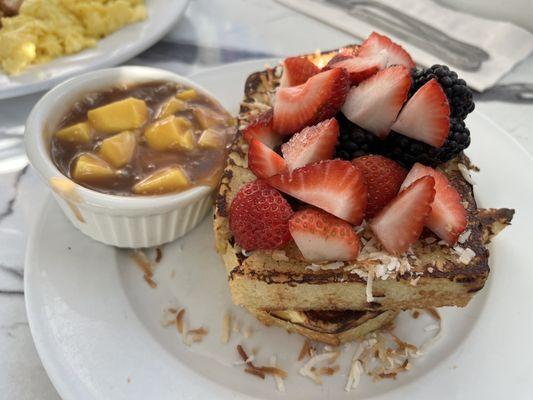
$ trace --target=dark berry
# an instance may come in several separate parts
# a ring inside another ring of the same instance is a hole
[[[392,131],[382,143],[381,154],[382,154],[398,162],[408,169],[415,163],[419,162],[425,165],[433,167],[448,161],[453,158],[470,145],[470,133],[463,120],[455,118],[450,118],[450,130],[448,138],[441,148],[436,148],[424,143],[399,134]]]
[[[375,135],[369,132],[348,120],[341,112],[336,117],[339,124],[339,141],[336,150],[336,157],[349,160],[368,154],[379,154],[379,150],[381,146],[381,140]]]
[[[422,86],[430,80],[434,78],[438,81],[446,95],[449,103],[452,118],[464,119],[468,114],[474,110],[474,105],[472,92],[463,79],[459,79],[456,73],[452,71],[446,66],[438,64],[426,69],[412,69],[412,79],[413,83],[409,93],[409,98]]]

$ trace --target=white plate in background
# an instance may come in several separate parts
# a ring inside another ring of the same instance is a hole
[[[530,373],[533,368],[533,324],[531,313],[533,274],[529,255],[533,217],[533,160],[511,137],[478,112],[474,112],[468,119],[473,141],[468,153],[481,171],[475,178],[479,206],[516,208],[515,222],[490,245],[492,273],[486,286],[465,309],[442,308],[444,335],[421,359],[413,360],[413,369],[397,378],[374,383],[366,376],[356,392],[345,393],[347,363],[355,347],[343,351],[340,371],[319,386],[297,373],[302,364],[295,361],[304,338],[276,328],[264,328],[252,317],[231,304],[223,265],[213,248],[212,218],[208,218],[189,235],[165,247],[155,274],[157,289],[149,288],[138,269],[125,252],[95,242],[75,230],[52,201],[48,201],[30,237],[25,268],[25,288],[28,317],[38,352],[49,375],[64,400],[127,399],[290,399],[400,399],[475,399],[527,398],[533,391]],[[230,65],[197,74],[192,78],[218,96],[224,106],[235,112],[241,99],[244,80],[250,72],[264,68],[265,60]],[[243,372],[243,367],[232,365],[238,358],[235,347],[238,343],[249,349],[258,346],[257,364],[267,364],[271,354],[277,354],[280,366],[289,372],[285,394],[278,393],[270,376],[264,381]],[[164,308],[170,306],[184,306],[190,327],[204,326],[210,330],[204,341],[189,348],[184,345],[173,327],[163,328],[159,322]],[[219,340],[223,315],[229,308],[244,327],[251,327],[254,334],[248,339],[234,332],[229,345],[221,345]],[[404,337],[419,341],[430,321],[406,317],[397,324]]]
[[[144,51],[158,41],[173,27],[188,5],[189,0],[145,0],[148,16],[146,20],[126,26],[104,38],[93,48],[89,48],[75,54],[58,58],[45,63],[30,67],[19,75],[7,75],[0,68],[0,99],[11,98],[49,89],[62,81],[73,76],[96,69],[118,65]]]

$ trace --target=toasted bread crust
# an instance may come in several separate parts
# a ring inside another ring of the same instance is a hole
[[[232,296],[235,303],[254,309],[273,310],[397,310],[402,309],[447,306],[465,306],[474,293],[482,289],[489,272],[488,259],[489,253],[485,246],[487,228],[483,224],[501,222],[492,232],[500,231],[512,219],[512,210],[491,221],[490,216],[480,217],[474,197],[472,187],[464,178],[458,168],[459,164],[470,164],[464,155],[444,164],[441,169],[461,195],[467,212],[469,236],[458,247],[472,250],[476,255],[468,262],[461,262],[458,251],[438,243],[438,238],[426,230],[419,241],[412,246],[412,253],[403,260],[409,267],[397,269],[374,281],[371,290],[375,301],[367,302],[367,274],[377,266],[359,260],[344,263],[342,267],[334,269],[311,268],[294,245],[289,245],[280,252],[256,251],[245,255],[233,241],[228,222],[228,211],[234,197],[240,188],[256,178],[247,167],[247,146],[242,137],[242,130],[253,116],[270,108],[275,87],[278,83],[280,72],[278,67],[249,75],[245,87],[245,97],[239,117],[239,131],[232,147],[225,172],[217,195],[214,225],[217,249],[223,258],[227,269]],[[373,235],[367,228],[361,235],[366,241],[371,242]]]

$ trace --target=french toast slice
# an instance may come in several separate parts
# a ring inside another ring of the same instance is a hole
[[[366,311],[353,311],[349,310],[341,311],[295,311],[291,310],[275,311],[270,311],[249,309],[248,311],[264,324],[268,326],[277,326],[287,330],[290,333],[297,333],[312,340],[336,346],[348,342],[361,339],[367,334],[373,331],[381,328],[392,322],[397,315],[397,311],[384,311],[380,312]]]
[[[452,248],[442,244],[431,232],[425,231],[409,253],[400,257],[394,257],[384,252],[370,230],[366,228],[360,233],[362,240],[362,250],[356,262],[341,262],[318,265],[305,261],[297,248],[293,245],[274,251],[256,251],[245,253],[234,243],[228,222],[229,208],[234,197],[243,185],[256,178],[247,167],[247,145],[242,137],[242,130],[254,116],[271,108],[274,91],[278,84],[281,73],[280,66],[252,74],[247,80],[245,87],[245,96],[239,117],[239,132],[232,147],[217,196],[214,225],[217,251],[221,254],[226,265],[233,302],[251,309],[268,310],[393,310],[447,306],[465,306],[476,292],[482,289],[489,274],[488,251],[483,240],[483,227],[471,186],[463,175],[469,159],[462,155],[439,167],[462,197],[467,214],[468,225],[458,244]],[[337,52],[330,52],[308,56],[316,65],[325,63]],[[506,223],[511,221],[513,210],[502,210]]]

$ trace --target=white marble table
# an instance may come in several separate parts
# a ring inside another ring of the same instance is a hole
[[[50,400],[59,398],[44,370],[34,347],[26,317],[23,292],[24,254],[27,235],[36,216],[37,206],[48,196],[47,191],[31,167],[25,167],[21,138],[26,115],[41,95],[37,94],[16,99],[0,101],[0,153],[0,179],[0,398],[8,400],[31,399]],[[127,64],[153,65],[173,70],[184,75],[225,63],[254,58],[285,55],[322,49],[337,48],[356,39],[269,1],[255,0],[193,0],[184,17],[164,40]],[[523,104],[495,101],[484,101],[481,95],[476,107],[513,135],[529,152],[533,155],[533,103]],[[533,83],[533,54],[505,77],[502,83],[521,82]],[[1,160],[6,151],[12,155],[8,163]],[[5,139],[5,133],[13,139]]]

